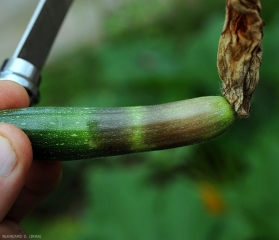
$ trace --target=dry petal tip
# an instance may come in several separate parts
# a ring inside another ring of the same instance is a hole
[[[249,115],[251,99],[259,80],[259,69],[261,65],[262,57],[262,45],[263,29],[264,23],[259,14],[261,10],[261,5],[259,0],[227,0],[226,7],[226,16],[222,34],[219,42],[217,62],[218,70],[219,75],[223,83],[223,88],[222,93],[228,100],[238,115],[242,117],[246,117]]]

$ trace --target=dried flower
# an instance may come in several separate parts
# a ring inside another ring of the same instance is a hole
[[[251,99],[259,80],[259,70],[262,60],[262,45],[263,29],[264,23],[259,14],[261,10],[261,5],[259,0],[227,0],[226,5],[226,16],[222,34],[221,35],[219,43],[217,63],[219,75],[223,82],[222,93],[228,100],[239,116],[249,116],[250,104]]]

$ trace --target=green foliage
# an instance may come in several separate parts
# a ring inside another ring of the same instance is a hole
[[[24,224],[29,234],[42,233],[45,239],[96,239],[100,240],[157,239],[175,240],[186,239],[242,240],[253,239],[279,239],[279,206],[278,117],[279,39],[277,8],[272,6],[279,5],[275,1],[263,2],[263,15],[266,21],[264,41],[264,54],[260,82],[252,102],[251,118],[238,120],[233,127],[221,137],[205,144],[170,150],[88,161],[64,163],[64,180],[52,197],[42,204]],[[106,41],[97,46],[84,46],[68,54],[53,64],[48,66],[43,74],[41,90],[42,98],[40,105],[79,106],[100,106],[105,107],[154,104],[207,95],[220,95],[220,81],[217,74],[216,63],[217,46],[224,18],[224,4],[219,1],[166,1],[168,7],[151,5],[147,18],[144,14],[149,1],[146,1],[142,12],[137,12],[139,1],[134,7],[130,4],[127,10],[108,16],[106,22]],[[128,21],[137,13],[135,21]],[[45,217],[43,223],[35,221]]]
[[[182,179],[174,183],[163,188],[152,185],[148,180],[150,176],[149,169],[141,166],[130,169],[121,168],[111,169],[92,169],[89,173],[88,184],[89,182],[88,193],[93,197],[91,201],[93,210],[87,214],[83,222],[87,230],[84,234],[84,239],[88,239],[92,234],[98,239],[140,239],[144,240],[161,239],[181,239],[186,236],[190,239],[202,239],[207,234],[207,230],[211,222],[205,220],[211,219],[207,214],[203,214],[203,207],[200,200],[194,185]],[[190,206],[187,202],[193,203]]]

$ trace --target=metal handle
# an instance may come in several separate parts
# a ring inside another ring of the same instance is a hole
[[[8,80],[16,82],[23,86],[27,91],[29,95],[30,99],[30,105],[32,105],[38,103],[39,99],[39,92],[38,88],[40,81],[41,77],[40,73],[34,65],[27,61],[23,59],[19,58],[10,58],[5,60],[1,68],[0,75],[0,81],[3,80]]]

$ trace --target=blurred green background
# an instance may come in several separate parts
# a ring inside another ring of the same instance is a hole
[[[29,234],[40,234],[45,239],[144,240],[204,240],[235,239],[242,240],[279,239],[279,114],[278,110],[279,90],[279,5],[277,0],[262,1],[263,8],[262,15],[266,23],[264,41],[264,53],[259,85],[253,98],[250,118],[237,120],[230,130],[217,139],[203,144],[168,150],[92,160],[67,162],[63,164],[63,180],[55,192],[24,220],[23,226]],[[132,0],[122,2],[117,11],[107,11],[102,23],[102,35],[97,43],[89,43],[74,49],[47,65],[43,73],[40,106],[83,106],[112,107],[157,104],[189,98],[211,95],[220,95],[221,83],[217,74],[216,61],[217,47],[224,20],[225,1],[213,0]],[[90,19],[83,21],[90,31]],[[91,0],[99,3],[102,7],[102,1]]]

